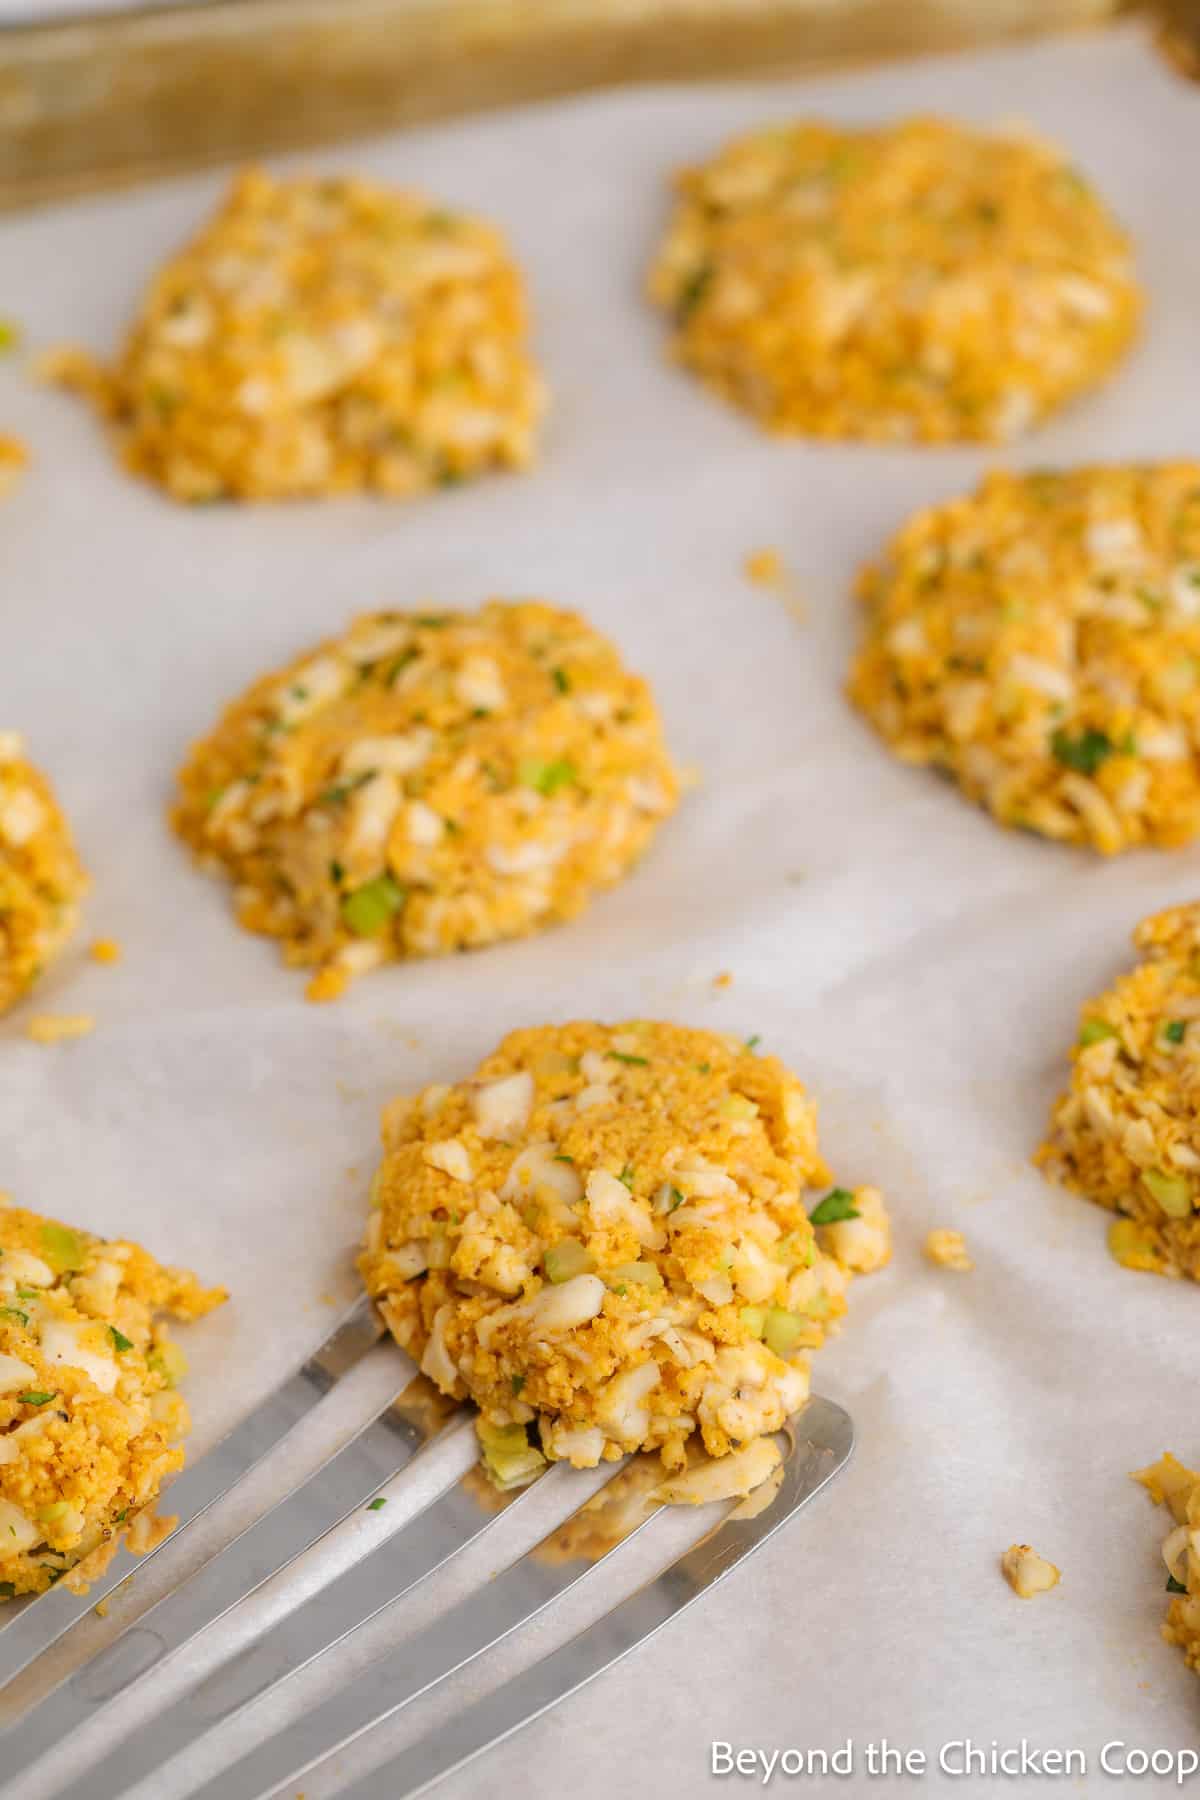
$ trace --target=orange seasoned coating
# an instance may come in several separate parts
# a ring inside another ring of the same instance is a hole
[[[224,1291],[204,1288],[188,1271],[165,1267],[134,1243],[102,1239],[14,1207],[0,1195],[0,1596],[42,1591],[86,1557],[102,1554],[156,1497],[164,1480],[184,1464],[180,1440],[189,1429],[188,1409],[175,1387],[187,1364],[159,1315],[194,1320],[225,1300]]]
[[[651,275],[650,296],[674,318],[674,353],[711,385],[773,430],[825,437],[926,441],[1008,439],[1106,375],[1129,345],[1142,310],[1127,239],[1102,202],[1058,148],[1024,132],[980,132],[945,119],[918,117],[880,128],[848,129],[812,120],[751,131],[679,177],[677,209]]]
[[[13,731],[0,731],[0,1014],[25,995],[49,962],[57,955],[77,924],[80,903],[88,884],[64,816],[46,777],[27,759],[21,738]]]
[[[531,461],[544,404],[544,388],[530,358],[523,282],[499,233],[480,220],[443,209],[418,196],[350,177],[275,179],[258,168],[238,175],[211,220],[155,275],[120,358],[109,371],[80,351],[62,351],[44,364],[46,375],[85,393],[115,425],[125,465],[182,501],[263,500],[371,489],[397,498]]]
[[[514,1031],[467,1081],[398,1100],[384,1114],[384,1147],[360,1269],[397,1338],[445,1392],[476,1400],[487,1460],[503,1481],[530,1479],[546,1457],[588,1466],[640,1448],[658,1450],[668,1471],[684,1469],[690,1439],[718,1458],[775,1431],[808,1395],[807,1357],[844,1310],[848,1275],[880,1266],[890,1255],[889,1228],[880,1195],[868,1187],[828,1197],[820,1230],[811,1223],[804,1196],[829,1182],[817,1145],[815,1109],[783,1064],[719,1033],[635,1020],[614,1027],[584,1022]]]
[[[0,498],[7,494],[27,466],[29,458],[27,449],[24,443],[17,437],[0,432]]]
[[[1000,822],[1111,855],[1141,845],[1179,847],[1200,833],[1200,462],[1179,462],[989,475],[975,493],[919,511],[894,537],[880,566],[863,571],[866,631],[849,680],[849,694],[900,760],[943,770]]]
[[[1109,1250],[1124,1267],[1200,1279],[1200,902],[1166,910],[1140,923],[1133,936],[1141,962],[1082,1010],[1070,1088],[1056,1103],[1047,1140],[1036,1158],[1057,1179],[1120,1216],[1109,1231]]]
[[[480,946],[573,917],[598,890],[620,881],[677,803],[678,784],[649,687],[622,666],[615,649],[578,615],[531,602],[486,604],[478,613],[379,613],[361,617],[348,631],[258,682],[193,750],[181,775],[175,827],[196,852],[233,878],[242,925],[281,938],[288,962],[317,967],[310,998],[333,998],[353,976],[384,961]]]

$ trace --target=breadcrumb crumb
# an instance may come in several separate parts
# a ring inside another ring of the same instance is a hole
[[[95,1016],[88,1014],[66,1015],[38,1014],[30,1018],[26,1027],[27,1035],[36,1042],[47,1045],[88,1035],[95,1029]]]
[[[110,938],[98,938],[90,945],[89,954],[94,962],[111,965],[120,962],[122,955],[122,947],[117,940]]]
[[[0,497],[4,496],[15,484],[18,478],[28,465],[29,458],[27,448],[20,439],[0,432]]]
[[[1057,1567],[1042,1557],[1029,1544],[1012,1544],[1001,1556],[1001,1570],[1014,1592],[1023,1599],[1032,1598],[1057,1586],[1062,1576]]]
[[[968,1252],[962,1232],[947,1228],[935,1228],[928,1233],[924,1245],[924,1254],[929,1261],[939,1266],[965,1273],[975,1267]]]
[[[747,577],[758,585],[775,586],[781,582],[784,574],[784,565],[780,554],[776,549],[766,548],[749,554],[745,560],[744,571]]]

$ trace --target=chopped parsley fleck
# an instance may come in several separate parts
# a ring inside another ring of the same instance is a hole
[[[322,791],[318,798],[319,804],[330,805],[341,805],[359,788],[375,777],[376,770],[368,770],[344,781],[336,783]]]
[[[340,886],[344,878],[345,872],[343,865],[338,860],[334,859],[330,861],[329,870],[330,877],[334,884]]]
[[[511,1388],[514,1396],[519,1396],[523,1389],[526,1383],[526,1378],[522,1373],[511,1377]]]
[[[607,1057],[627,1065],[640,1066],[649,1066],[649,1059],[645,1057],[616,1051],[611,1049],[606,1052]]]
[[[450,623],[449,617],[445,615],[422,614],[417,616],[415,621],[418,626],[428,629],[442,629]]]
[[[762,1040],[760,1034],[755,1034],[746,1039],[745,1043],[745,1047],[751,1051],[755,1050]]]
[[[1074,737],[1061,727],[1052,734],[1051,749],[1057,760],[1073,770],[1086,776],[1094,775],[1106,759],[1113,754],[1116,747],[1105,732],[1088,727]]]
[[[124,1507],[121,1511],[114,1515],[114,1523],[120,1523],[124,1522],[128,1515],[128,1507]]]
[[[1079,1032],[1078,1045],[1085,1048],[1104,1039],[1118,1036],[1117,1029],[1103,1019],[1088,1019]]]
[[[557,1153],[552,1160],[569,1164],[574,1164],[574,1158],[570,1155],[565,1153]]]
[[[560,667],[555,667],[551,672],[554,685],[559,693],[566,693],[570,691],[571,685],[570,679],[566,671]]]
[[[811,1223],[818,1226],[827,1225],[856,1218],[860,1215],[854,1203],[854,1195],[849,1191],[836,1186],[814,1209],[810,1215]]]
[[[698,1072],[704,1075],[708,1075],[711,1071],[711,1064],[704,1062],[697,1065]]]
[[[109,1331],[116,1349],[120,1352],[124,1352],[133,1349],[133,1342],[115,1326],[110,1326]]]
[[[12,1319],[27,1327],[29,1323],[29,1314],[17,1308],[9,1306],[0,1307],[0,1316]]]
[[[1173,1044],[1179,1044],[1183,1041],[1187,1027],[1185,1020],[1173,1020],[1168,1022],[1164,1028],[1163,1034],[1166,1039]]]
[[[46,1392],[32,1390],[18,1393],[16,1397],[20,1403],[41,1407],[55,1398],[55,1392]]]
[[[676,305],[675,314],[677,323],[684,324],[703,300],[713,280],[714,271],[711,264],[705,263],[699,266],[689,277],[680,291]]]
[[[636,1174],[636,1169],[627,1163],[622,1169],[618,1177],[619,1181],[632,1191],[633,1184]]]
[[[671,1195],[671,1204],[669,1210],[671,1213],[685,1203],[685,1197],[679,1189],[672,1187],[670,1191]]]
[[[392,686],[400,674],[411,662],[417,659],[420,653],[415,646],[409,646],[392,660],[385,671],[383,678],[384,682],[387,686]]]
[[[387,1500],[385,1496],[376,1496],[367,1506],[366,1510],[373,1512],[381,1510],[386,1506]]]

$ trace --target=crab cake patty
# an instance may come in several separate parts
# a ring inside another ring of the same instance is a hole
[[[47,364],[51,377],[90,393],[118,428],[125,463],[182,501],[261,500],[369,489],[401,497],[498,467],[523,467],[531,461],[545,393],[528,351],[523,282],[499,233],[479,220],[435,207],[422,198],[355,179],[275,179],[254,168],[237,177],[212,220],[154,277],[119,361],[107,372],[78,352],[61,352]]]
[[[813,121],[755,131],[728,144],[710,163],[682,172],[676,213],[651,275],[650,295],[674,317],[676,354],[706,381],[773,430],[836,438],[937,441],[1009,438],[1107,373],[1135,332],[1141,306],[1127,240],[1102,203],[1056,147],[1026,136],[983,134],[937,118],[917,118],[889,127],[852,131]]]
[[[502,1482],[529,1479],[546,1456],[586,1467],[640,1448],[660,1451],[668,1472],[685,1466],[689,1439],[718,1459],[774,1431],[808,1397],[807,1351],[844,1311],[847,1276],[885,1263],[891,1251],[887,1216],[875,1189],[834,1190],[809,1218],[804,1196],[829,1182],[817,1148],[815,1109],[782,1063],[719,1033],[640,1021],[611,1026],[582,1022],[514,1031],[467,1081],[396,1100],[383,1115],[384,1158],[374,1180],[362,1275],[397,1338],[442,1390],[478,1403],[485,1455]]]
[[[0,1014],[28,992],[45,966],[53,959],[76,926],[80,902],[88,884],[63,815],[47,780],[25,757],[21,738],[13,731],[0,731]]]
[[[126,1241],[106,1241],[9,1205],[0,1194],[0,1597],[44,1590],[81,1560],[112,1547],[185,1460],[179,1442],[190,1427],[187,1408],[175,1387],[187,1364],[159,1315],[194,1320],[225,1300],[223,1290],[205,1290],[191,1273],[162,1266],[144,1250]]]
[[[1170,909],[1144,920],[1133,934],[1141,963],[1083,1008],[1070,1089],[1055,1106],[1049,1136],[1036,1158],[1053,1175],[1098,1204],[1122,1215],[1109,1230],[1109,1247],[1116,1260],[1128,1267],[1200,1279],[1200,903]]]
[[[866,570],[859,585],[869,613],[865,639],[851,674],[849,695],[902,760],[942,768],[1001,822],[1112,854],[1137,845],[1180,846],[1200,832],[1200,463],[1084,468],[1070,473],[990,474],[975,494],[917,513],[892,541],[882,567]]]
[[[351,976],[382,961],[468,948],[527,933],[580,912],[594,891],[620,881],[677,802],[677,783],[649,688],[624,669],[614,648],[579,616],[535,602],[489,603],[476,613],[382,613],[361,617],[348,632],[257,683],[194,749],[182,775],[175,825],[196,852],[224,867],[236,884],[239,918],[245,927],[280,937],[289,961],[321,968],[310,997],[331,998]]]

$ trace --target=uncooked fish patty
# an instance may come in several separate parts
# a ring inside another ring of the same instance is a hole
[[[1054,1108],[1048,1140],[1039,1150],[1037,1159],[1058,1178],[1093,1201],[1121,1215],[1108,1232],[1111,1254],[1125,1266],[1200,1280],[1200,903],[1170,909],[1142,921],[1133,935],[1142,960],[1108,990],[1085,1004],[1074,1049],[1071,1087]]]
[[[205,1290],[190,1272],[164,1267],[144,1250],[126,1240],[107,1241],[17,1208],[0,1194],[0,1597],[44,1590],[85,1558],[93,1559],[79,1574],[94,1576],[127,1530],[134,1548],[145,1548],[146,1516],[164,1480],[184,1464],[179,1441],[189,1429],[188,1410],[175,1386],[187,1364],[160,1315],[194,1320],[224,1300],[223,1290]]]
[[[778,1061],[720,1033],[637,1021],[613,1026],[584,1022],[514,1031],[468,1080],[398,1099],[384,1112],[384,1147],[360,1269],[396,1337],[444,1392],[478,1403],[485,1455],[501,1482],[528,1480],[548,1457],[587,1467],[641,1448],[660,1452],[669,1478],[662,1498],[713,1498],[712,1479],[737,1488],[761,1478],[773,1459],[760,1446],[809,1393],[807,1355],[844,1311],[847,1277],[888,1261],[891,1236],[881,1197],[873,1188],[833,1189],[818,1151],[815,1110],[797,1079]],[[738,1460],[683,1472],[701,1443],[709,1458]]]
[[[383,961],[468,948],[527,933],[579,913],[595,890],[620,881],[677,802],[677,781],[650,690],[624,668],[613,646],[578,615],[531,602],[486,604],[478,613],[378,613],[360,618],[347,632],[261,680],[229,708],[211,736],[195,746],[183,772],[175,826],[196,851],[225,869],[236,884],[238,915],[245,927],[282,938],[288,961],[320,968],[310,997],[331,998],[354,975]]]
[[[68,825],[46,778],[27,760],[19,734],[0,730],[0,1013],[22,998],[63,945],[77,923],[80,902],[88,881],[72,842]]]
[[[491,226],[409,194],[351,178],[277,180],[254,168],[236,178],[214,217],[153,279],[118,362],[106,371],[81,352],[60,352],[45,363],[48,376],[89,392],[116,427],[126,465],[184,501],[261,500],[369,489],[401,497],[500,467],[524,467],[532,460],[544,389],[529,356],[523,282],[500,235]]]
[[[678,358],[771,429],[826,437],[934,441],[1009,438],[1107,374],[1135,332],[1141,306],[1127,239],[1099,198],[1057,147],[1028,135],[978,132],[937,118],[917,118],[889,127],[853,131],[810,120],[748,133],[679,178],[677,210],[651,275],[651,295],[672,316]]]
[[[1200,464],[1176,463],[989,476],[974,495],[931,507],[912,518],[893,540],[880,567],[865,570],[860,587],[868,611],[865,638],[851,675],[849,693],[900,759],[943,769],[1001,822],[1112,854],[1138,845],[1179,846],[1200,830]]]

